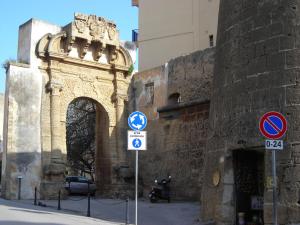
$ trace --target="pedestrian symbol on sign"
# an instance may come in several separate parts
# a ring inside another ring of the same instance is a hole
[[[135,148],[140,148],[142,144],[141,140],[137,138],[135,139],[134,139],[132,143]]]

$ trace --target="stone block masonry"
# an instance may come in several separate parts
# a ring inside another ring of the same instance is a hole
[[[258,125],[259,118],[266,112],[272,110],[282,112],[288,119],[288,132],[284,139],[287,148],[282,152],[278,153],[277,168],[278,172],[279,224],[297,224],[300,220],[300,209],[297,203],[299,199],[299,164],[297,158],[299,135],[299,105],[299,47],[298,42],[299,38],[299,22],[300,16],[299,11],[300,1],[285,1],[275,0],[271,1],[249,0],[243,1],[231,0],[229,1],[221,1],[220,8],[215,68],[209,122],[209,132],[206,151],[204,179],[206,180],[202,194],[202,217],[204,221],[214,220],[218,224],[236,224],[237,212],[245,212],[246,222],[251,222],[251,218],[255,215],[263,220],[265,224],[272,224],[272,199],[268,197],[271,191],[267,186],[260,186],[260,192],[264,200],[264,208],[257,215],[252,209],[242,210],[242,201],[238,194],[239,190],[234,184],[237,180],[236,175],[239,169],[235,168],[238,151],[241,155],[243,150],[264,157],[264,162],[258,161],[264,169],[262,181],[266,180],[271,176],[270,155],[264,151],[264,138],[259,134]],[[212,187],[212,178],[215,171],[221,174],[220,184]],[[224,179],[229,176],[231,181],[227,184]],[[224,202],[225,197],[230,200]],[[295,176],[287,176],[291,173]],[[232,185],[230,189],[225,187]]]
[[[202,184],[202,174],[204,162],[204,151],[207,138],[209,103],[211,93],[212,79],[214,60],[214,50],[213,48],[176,58],[170,61],[164,66],[150,70],[135,74],[132,84],[133,92],[132,102],[133,110],[139,110],[145,113],[149,120],[148,125],[146,129],[148,133],[148,150],[140,153],[140,172],[143,183],[144,194],[146,197],[156,179],[161,179],[171,175],[172,179],[171,186],[172,198],[198,201],[200,195]],[[148,86],[153,85],[152,91]]]

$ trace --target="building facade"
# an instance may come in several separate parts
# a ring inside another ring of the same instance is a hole
[[[198,128],[206,133],[205,150],[198,149],[198,154],[203,154],[203,161],[198,162],[197,169],[204,170],[198,175],[202,185],[198,186],[201,205],[201,220],[206,224],[272,224],[273,188],[271,153],[265,150],[264,143],[265,139],[259,132],[258,123],[261,116],[268,111],[277,111],[285,115],[288,121],[288,131],[284,138],[284,151],[277,153],[276,166],[277,170],[278,224],[300,224],[299,154],[298,109],[299,51],[299,1],[251,1],[224,0],[220,2],[220,9],[218,21],[218,33],[212,85],[209,99],[208,128]],[[186,56],[183,64],[179,64],[176,71],[178,76],[170,76],[172,71],[164,72],[161,82],[165,89],[158,99],[164,96],[164,107],[157,107],[152,114],[157,117],[160,124],[164,124],[166,118],[169,122],[169,128],[174,128],[168,131],[168,126],[163,130],[150,127],[150,132],[159,131],[160,136],[154,144],[158,155],[154,159],[164,160],[158,153],[162,153],[172,162],[160,164],[162,171],[169,171],[173,162],[181,172],[186,169],[181,163],[187,160],[183,154],[179,163],[173,155],[178,149],[172,140],[177,139],[181,143],[188,139],[182,140],[181,126],[174,126],[180,119],[183,110],[194,111],[182,102],[182,87],[186,86],[195,98],[200,98],[203,93],[199,90],[193,92],[193,83],[184,83],[194,75],[187,67],[193,65]],[[189,6],[189,2],[178,2],[172,6],[179,8],[173,10],[173,16],[165,12],[166,19],[155,20],[150,13],[155,11],[162,12],[166,1],[154,5],[160,9],[153,8],[152,2],[139,1],[140,15],[144,12],[148,20],[140,18],[140,59],[143,68],[143,60],[152,63],[154,54],[143,55],[143,46],[146,53],[146,35],[153,44],[149,52],[164,55],[171,44],[175,52],[187,43],[184,38],[174,44],[170,39],[168,43],[162,44],[162,40],[154,38],[154,34],[166,32],[166,30],[177,29],[177,34],[182,34],[182,26],[176,27],[179,23],[174,22]],[[140,100],[139,108],[147,112],[147,108],[143,107],[149,96],[147,89],[149,83],[157,78],[155,74],[157,69],[153,69],[154,74],[148,70],[140,72],[135,80],[144,79],[144,101]],[[169,101],[183,106],[180,111],[176,111],[174,107],[168,107]],[[172,21],[175,23],[165,27],[155,26],[155,22],[163,24]],[[172,154],[164,152],[169,143],[171,147]],[[201,64],[204,57],[199,56],[194,60]],[[172,91],[171,84],[181,82],[181,86],[176,86]],[[197,79],[201,80],[201,70],[197,69]],[[159,85],[155,86],[155,81],[153,91],[160,92]],[[172,131],[177,134],[173,136],[164,135]],[[181,148],[185,150],[190,148],[186,145]],[[164,68],[172,68],[167,63]],[[201,140],[202,136],[197,133],[197,137]],[[192,162],[188,169],[193,170]],[[161,143],[168,143],[161,148]],[[190,28],[185,23],[184,28]],[[175,117],[176,123],[171,122]],[[178,17],[174,19],[174,13]],[[191,156],[196,160],[197,156]],[[154,120],[150,122],[156,124]]]
[[[18,62],[9,64],[7,71],[5,100],[4,139],[4,144],[2,170],[2,197],[9,199],[17,199],[18,177],[22,177],[22,185],[21,198],[26,199],[33,198],[35,188],[39,189],[40,198],[57,198],[58,191],[63,189],[65,178],[67,154],[66,145],[66,129],[67,111],[70,103],[79,99],[85,99],[93,101],[96,105],[96,167],[96,182],[99,193],[113,196],[128,191],[128,184],[124,181],[128,167],[127,152],[125,151],[126,137],[125,120],[127,113],[126,105],[130,80],[129,69],[133,63],[129,53],[120,43],[118,31],[114,23],[96,15],[87,15],[76,13],[72,22],[62,27],[33,19],[20,26],[19,33]]]
[[[163,66],[150,70],[134,74],[132,82],[133,92],[130,98],[132,102],[132,111],[138,110],[144,112],[148,119],[147,131],[148,145],[148,150],[140,153],[140,174],[143,184],[144,196],[146,197],[154,183],[154,179],[161,179],[171,175],[172,177],[171,187],[172,199],[199,201],[200,197],[200,192],[203,180],[202,176],[205,148],[208,130],[208,122],[210,101],[214,62],[214,58],[215,48],[210,48],[203,51],[199,51],[194,53],[171,60]]]
[[[139,7],[139,33],[138,37],[139,57],[139,71],[143,71],[163,65],[171,59],[210,47],[215,46],[216,41],[219,0],[166,0],[162,1],[158,0],[140,0],[138,1],[134,0],[131,4]]]

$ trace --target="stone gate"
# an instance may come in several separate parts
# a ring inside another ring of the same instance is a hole
[[[126,104],[130,79],[129,71],[132,64],[132,60],[127,50],[120,44],[118,31],[114,23],[103,18],[92,15],[75,14],[74,21],[63,27],[49,24],[42,21],[32,19],[19,27],[18,59],[16,63],[11,62],[7,69],[7,78],[5,99],[4,134],[4,151],[2,177],[2,196],[9,199],[17,199],[18,185],[18,177],[22,176],[21,198],[33,198],[35,186],[39,189],[42,197],[49,198],[56,197],[58,189],[62,187],[65,174],[66,150],[66,116],[69,103],[78,98],[88,98],[97,103],[96,148],[96,182],[100,194],[113,195],[128,189],[121,174],[126,174],[128,168],[126,152],[124,147],[125,141],[124,118],[126,114]]]

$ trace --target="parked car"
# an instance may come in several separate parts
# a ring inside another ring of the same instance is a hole
[[[88,194],[88,192],[89,190],[91,195],[95,195],[96,190],[96,186],[95,183],[85,177],[77,176],[67,176],[66,179],[65,188],[68,192],[70,194]]]

